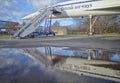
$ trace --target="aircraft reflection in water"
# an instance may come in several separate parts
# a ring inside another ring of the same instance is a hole
[[[81,49],[77,51],[68,50],[67,48],[50,47],[39,47],[41,48],[33,49],[26,49],[27,51],[27,53],[31,54],[32,56],[39,60],[39,59],[43,59],[39,61],[41,61],[45,64],[50,65],[50,63],[53,68],[67,71],[76,73],[80,75],[84,75],[82,74],[89,76],[96,77],[100,78],[107,79],[120,82],[120,54],[119,50],[118,52],[110,51],[112,52],[105,50],[100,50],[94,49],[96,50],[88,49]],[[41,55],[45,55],[47,56],[37,57]],[[34,53],[31,51],[33,51],[34,49]],[[44,62],[43,60],[44,57]],[[32,52],[32,54],[30,53]]]
[[[3,83],[46,83],[50,82],[55,83],[73,83],[77,82],[86,83],[92,82],[93,83],[118,83],[120,78],[120,51],[115,52],[113,51],[100,50],[94,49],[96,50],[88,49],[69,50],[73,48],[62,47],[64,48],[54,47],[49,47],[45,46],[47,47],[32,48],[14,49],[16,48],[10,49],[4,48],[0,49],[0,55],[1,53],[0,60],[0,82]],[[86,79],[88,80],[83,80]]]

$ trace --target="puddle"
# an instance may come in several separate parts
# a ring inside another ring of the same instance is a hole
[[[75,57],[87,59],[90,57],[91,59],[98,60],[104,60],[109,61],[120,62],[120,51],[110,50],[95,49],[84,49],[86,48],[78,49],[79,50],[75,49],[71,50],[67,47],[40,47],[35,49],[37,49],[37,50],[44,54],[49,55],[65,56]]]
[[[109,61],[105,63],[107,63],[109,62],[114,65],[115,64],[119,64],[120,60],[120,53],[119,51],[115,52],[114,51],[98,50],[87,49],[75,50],[68,50],[68,48],[66,47],[50,47],[44,46],[46,47],[30,48],[0,48],[0,83],[91,83],[89,82],[94,83],[118,83],[117,78],[118,80],[120,76],[119,74],[119,70],[115,70],[115,74],[117,71],[117,75],[112,75],[111,76],[107,75],[105,76],[108,76],[105,80],[101,77],[90,76],[89,74],[90,70],[91,72],[93,71],[92,68],[97,70],[97,68],[91,66],[100,66],[95,64],[90,60],[96,60],[96,64],[98,60],[100,63],[104,63],[103,61]],[[78,68],[77,65],[82,65],[78,67],[82,69],[75,69],[76,70],[81,72],[82,70],[82,73],[77,72],[78,74],[74,71],[75,66]],[[85,66],[83,65],[87,65],[89,61],[92,62],[88,65],[91,65],[90,68],[83,67]],[[74,64],[74,68],[73,69],[68,67],[69,64]],[[89,69],[89,71],[86,75],[87,70],[85,69]],[[76,65],[75,63],[77,62],[74,62],[78,60],[78,63]],[[100,72],[98,75],[102,76]],[[82,63],[79,62],[80,61],[82,61]],[[110,79],[107,79],[109,78],[110,76]],[[112,77],[112,76],[113,76],[113,80]],[[66,68],[67,66],[67,70]],[[84,68],[84,72],[83,70]]]

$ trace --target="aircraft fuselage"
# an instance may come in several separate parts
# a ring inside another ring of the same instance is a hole
[[[61,11],[61,14],[57,14],[53,15],[53,18],[70,18],[84,16],[93,15],[93,16],[108,15],[120,14],[120,0],[97,0],[89,1],[91,0],[83,1],[82,2],[78,0],[79,1],[71,1],[67,3],[63,2],[65,3],[60,3],[56,5],[55,6],[61,9],[62,13]]]

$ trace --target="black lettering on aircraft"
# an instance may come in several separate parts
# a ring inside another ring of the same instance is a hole
[[[68,10],[75,9],[87,8],[91,8],[92,6],[92,4],[86,4],[84,5],[80,5],[72,6],[74,5],[65,6],[60,9],[64,10]]]
[[[79,5],[75,6],[75,9],[87,8],[91,8],[92,6],[92,4],[87,4],[83,5]]]

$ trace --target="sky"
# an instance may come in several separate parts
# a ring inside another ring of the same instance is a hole
[[[0,0],[0,20],[9,21],[19,22],[20,23],[24,22],[24,20],[20,19],[23,17],[36,11],[42,8],[51,4],[53,4],[59,2],[70,1],[68,0]],[[58,20],[62,26],[63,25],[65,24],[69,25],[73,23],[74,21],[71,19],[67,19],[61,20],[63,19],[58,19]],[[68,23],[69,20],[69,24]]]

